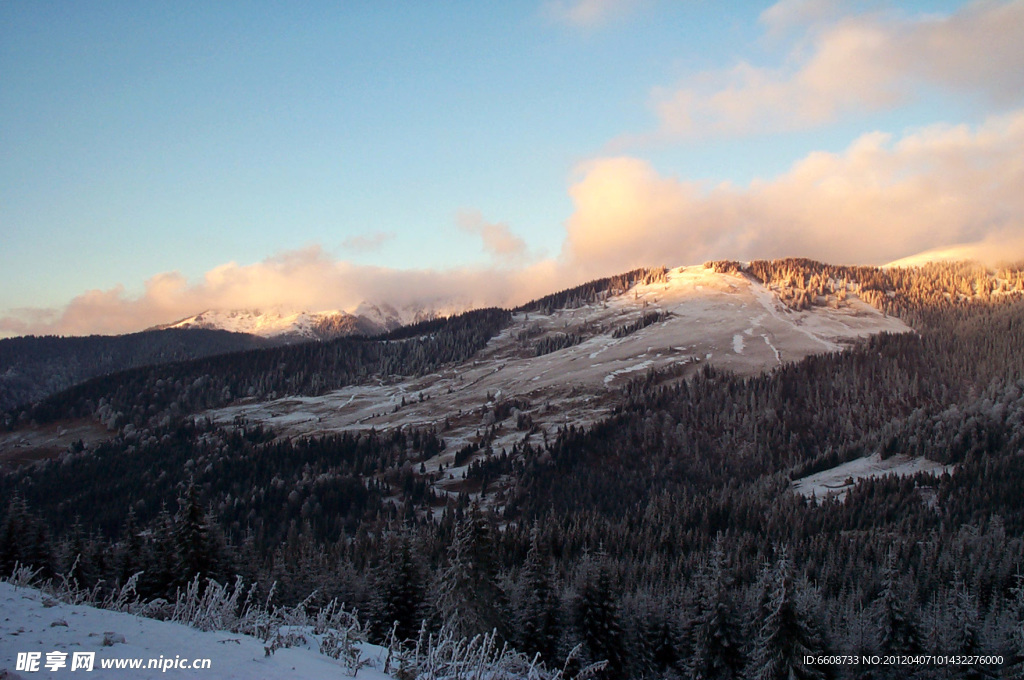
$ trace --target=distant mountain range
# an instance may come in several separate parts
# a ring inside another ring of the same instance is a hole
[[[386,333],[406,325],[434,319],[463,309],[447,305],[451,310],[441,306],[409,305],[400,309],[388,304],[363,302],[353,313],[338,310],[316,311],[298,311],[279,308],[227,310],[207,310],[199,314],[171,323],[154,327],[148,330],[189,329],[224,330],[234,333],[242,333],[285,342],[307,340],[326,340],[354,335],[373,336]]]

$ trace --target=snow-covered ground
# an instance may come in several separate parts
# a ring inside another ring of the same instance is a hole
[[[895,455],[883,460],[879,452],[870,456],[857,459],[794,481],[793,490],[806,497],[814,496],[819,499],[833,497],[840,501],[844,499],[849,489],[861,479],[882,477],[886,475],[910,476],[923,471],[937,475],[954,472],[955,466],[941,464],[922,457],[914,458],[903,455]]]
[[[518,398],[529,401],[528,411],[536,424],[549,431],[567,422],[586,425],[604,413],[608,392],[652,369],[676,367],[692,371],[705,362],[743,374],[753,374],[814,353],[838,350],[860,337],[880,332],[905,332],[910,329],[896,318],[886,316],[852,296],[840,307],[815,307],[798,313],[785,306],[770,290],[745,276],[720,274],[700,266],[672,269],[667,282],[638,286],[608,300],[548,314],[515,314],[514,321],[471,361],[417,379],[379,379],[376,383],[350,386],[316,398],[287,397],[267,402],[244,402],[204,414],[219,422],[230,423],[237,417],[264,423],[289,436],[373,427],[377,429],[448,422],[453,427],[443,435],[453,443],[465,440],[486,422],[486,406],[496,400]],[[534,350],[539,339],[573,332],[584,339],[579,344],[540,356]],[[666,318],[623,337],[613,338],[615,331],[653,312],[668,313]]]
[[[419,378],[379,376],[374,382],[351,386],[316,397],[289,396],[270,401],[243,401],[202,415],[227,426],[239,419],[270,426],[282,437],[306,436],[349,430],[435,425],[447,445],[445,452],[424,464],[429,474],[444,466],[444,474],[435,491],[455,493],[466,490],[460,478],[471,460],[453,468],[455,453],[466,444],[480,442],[482,432],[493,427],[492,451],[499,453],[528,437],[551,436],[564,425],[588,426],[608,414],[615,402],[615,390],[650,370],[674,368],[683,376],[708,363],[748,376],[815,353],[839,350],[861,337],[881,332],[909,332],[903,321],[884,315],[852,294],[841,305],[819,306],[797,312],[783,304],[771,290],[745,275],[718,273],[701,265],[670,270],[667,281],[635,286],[622,294],[576,308],[515,314],[513,322],[471,360]],[[571,333],[583,339],[578,344],[537,357],[537,342]],[[495,404],[514,399],[520,403],[505,421],[494,421]],[[665,318],[624,336],[624,327],[657,312]],[[516,428],[519,413],[527,414],[540,433]]]
[[[192,678],[212,680],[233,679],[280,679],[335,680],[348,676],[341,663],[307,646],[280,649],[267,657],[262,640],[229,632],[204,632],[175,623],[163,622],[123,613],[61,603],[35,589],[0,583],[0,678],[84,678],[105,679]],[[363,680],[390,680],[390,676],[372,668],[383,663],[381,648],[366,644],[361,647],[370,666],[359,669],[357,677]],[[93,654],[93,671],[71,670],[76,653]],[[38,670],[17,670],[18,654],[38,654]],[[141,668],[102,668],[116,660],[138,660],[142,660]],[[172,662],[207,660],[209,668],[187,669],[171,666]],[[65,663],[64,667],[47,669],[48,654],[59,653],[53,659]],[[146,668],[151,659],[158,661],[160,668]]]

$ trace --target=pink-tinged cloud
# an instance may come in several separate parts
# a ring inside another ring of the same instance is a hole
[[[560,270],[549,261],[513,270],[496,271],[484,267],[449,270],[404,270],[362,265],[332,259],[317,245],[300,250],[284,252],[257,263],[242,265],[232,262],[211,269],[200,282],[190,283],[178,272],[162,273],[147,280],[141,295],[130,295],[121,285],[107,290],[93,290],[78,296],[61,310],[20,309],[0,319],[0,334],[54,334],[73,335],[126,333],[164,324],[208,310],[259,309],[320,310],[354,310],[362,301],[385,302],[398,306],[423,303],[436,304],[441,310],[456,311],[488,305],[514,305],[550,292],[550,286],[564,285]]]
[[[800,255],[836,263],[880,264],[925,250],[956,244],[973,244],[975,254],[991,254],[1005,260],[1024,256],[1024,134],[1024,110],[993,118],[978,127],[936,125],[895,139],[879,133],[865,134],[842,153],[811,153],[781,176],[742,188],[726,184],[713,187],[661,176],[646,162],[631,158],[608,158],[587,163],[578,182],[570,189],[576,208],[568,222],[563,255],[566,261],[584,263],[605,273],[640,265],[690,263],[719,258],[753,259]]]
[[[937,89],[1003,106],[1016,104],[1024,95],[1024,0],[974,3],[947,17],[919,16],[910,18],[880,13],[841,18],[834,3],[819,0],[799,2],[785,0],[762,13],[769,37],[796,30],[803,31],[784,63],[774,67],[762,67],[743,61],[726,70],[700,74],[675,87],[654,89],[651,103],[660,125],[655,133],[618,139],[619,146],[655,140],[712,135],[741,135],[801,129],[828,123],[852,114],[887,109],[911,101],[928,89]]]
[[[485,251],[498,262],[505,265],[521,264],[527,256],[527,244],[522,238],[514,234],[506,223],[494,223],[486,221],[478,210],[463,210],[457,216],[457,223],[463,231],[479,236],[482,240]]]
[[[745,259],[802,256],[835,263],[882,264],[923,251],[957,245],[957,252],[994,262],[1024,259],[1024,109],[992,118],[978,127],[935,125],[897,138],[875,132],[862,136],[841,153],[812,152],[782,175],[740,187],[727,184],[713,186],[661,175],[646,161],[626,157],[597,159],[583,165],[568,192],[574,203],[560,257],[527,265],[485,266],[446,270],[402,270],[358,265],[333,259],[318,247],[283,253],[254,264],[229,263],[212,269],[199,282],[190,282],[174,271],[148,279],[142,294],[131,295],[122,287],[84,293],[60,310],[20,310],[0,319],[0,333],[122,333],[166,323],[207,310],[275,307],[302,310],[353,310],[364,300],[394,304],[437,303],[449,310],[488,305],[510,306],[586,280],[644,266],[693,264],[717,258]],[[469,229],[489,242],[493,255],[522,253],[522,242],[504,225],[490,224],[478,215],[463,215]]]

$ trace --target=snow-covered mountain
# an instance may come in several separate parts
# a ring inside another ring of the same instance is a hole
[[[379,321],[369,317],[335,310],[314,312],[302,311],[245,309],[247,310],[207,310],[197,315],[155,328],[159,330],[175,328],[196,328],[224,330],[269,338],[290,339],[312,339],[325,340],[348,335],[376,335],[397,328],[401,323],[383,318]]]
[[[447,300],[438,300],[430,303],[415,302],[397,307],[386,302],[378,302],[364,301],[353,311],[354,315],[390,329],[454,315],[467,311],[473,307],[471,303],[465,301]]]
[[[480,428],[495,424],[487,415],[499,401],[515,401],[519,412],[552,438],[567,422],[585,426],[607,416],[619,402],[615,390],[651,370],[673,370],[685,376],[708,364],[750,376],[811,354],[837,351],[866,336],[881,332],[900,333],[911,330],[901,321],[872,308],[851,291],[799,312],[781,301],[777,290],[745,275],[720,273],[701,265],[670,270],[663,281],[635,285],[627,291],[582,304],[513,314],[512,323],[470,360],[429,375],[355,384],[318,396],[289,396],[267,401],[251,400],[205,413],[213,422],[232,423],[239,417],[266,425],[285,436],[304,436],[357,429],[383,429],[444,424],[448,452],[427,463],[427,470],[438,473],[442,464],[452,479],[440,482],[439,492],[450,485],[455,494],[463,468],[453,467],[457,449],[476,440]],[[531,436],[530,429],[506,428],[492,442],[493,450],[510,449]],[[395,309],[376,306],[384,320]]]
[[[463,312],[469,309],[471,305],[452,302],[440,302],[436,304],[412,303],[399,307],[383,302],[364,301],[352,313],[340,310],[310,311],[297,311],[282,308],[211,310],[164,325],[157,326],[150,330],[193,328],[222,330],[287,341],[307,339],[325,340],[352,335],[379,335],[403,326]]]

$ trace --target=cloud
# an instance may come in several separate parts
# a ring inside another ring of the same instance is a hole
[[[842,153],[811,153],[775,179],[756,181],[744,188],[726,184],[712,187],[659,175],[647,162],[633,158],[605,158],[587,163],[570,191],[576,209],[568,221],[563,261],[586,264],[590,274],[609,273],[640,265],[694,263],[717,258],[755,259],[799,255],[837,263],[880,264],[924,250],[955,244],[975,244],[977,254],[998,250],[1002,260],[1024,255],[1024,162],[1024,110],[991,118],[979,127],[937,125],[912,132],[897,140],[880,133],[864,134]]]
[[[699,74],[675,88],[656,88],[652,94],[652,107],[660,124],[655,134],[623,138],[619,144],[704,135],[740,135],[802,129],[828,123],[847,115],[892,108],[917,98],[929,88],[978,97],[986,103],[1007,106],[1020,101],[1024,88],[1024,2],[975,2],[946,17],[923,15],[910,18],[886,12],[841,17],[837,4],[825,0],[783,1],[766,10],[760,17],[769,37],[801,31],[784,64],[766,68],[743,61],[726,70]]]
[[[576,28],[594,28],[605,24],[616,18],[626,14],[639,4],[640,0],[548,0],[544,6],[544,13],[554,21]]]
[[[520,263],[527,257],[527,244],[522,238],[512,233],[508,224],[487,222],[479,211],[471,210],[460,211],[457,217],[457,222],[460,228],[467,232],[478,235],[482,238],[484,249],[496,260],[504,264],[513,264]]]
[[[957,245],[957,251],[993,262],[1024,259],[1024,111],[993,116],[979,126],[933,125],[896,137],[876,132],[863,135],[840,153],[812,152],[783,174],[742,187],[726,184],[713,186],[660,174],[646,161],[631,157],[598,158],[580,166],[568,190],[575,208],[565,224],[565,236],[560,256],[527,264],[525,243],[504,224],[487,222],[478,212],[463,212],[458,219],[465,230],[479,235],[499,267],[483,266],[444,270],[386,268],[335,260],[317,246],[285,252],[253,264],[228,263],[212,269],[198,282],[173,271],[149,278],[140,294],[130,294],[122,286],[83,293],[60,310],[20,309],[0,318],[0,333],[71,334],[131,332],[212,309],[271,308],[350,311],[366,300],[398,305],[439,302],[451,310],[488,305],[511,306],[584,281],[641,266],[694,264],[717,258],[745,259],[802,256],[835,263],[882,264],[923,251]]]
[[[342,247],[347,250],[361,253],[378,251],[387,242],[395,238],[394,232],[375,232],[370,234],[363,234],[351,236],[342,241]]]
[[[232,262],[213,268],[199,281],[191,284],[178,272],[163,273],[146,280],[142,294],[131,295],[120,285],[107,290],[92,290],[77,296],[61,310],[19,309],[0,319],[0,334],[112,334],[132,332],[184,318],[209,309],[225,309],[354,310],[362,301],[384,301],[399,306],[424,302],[437,303],[450,310],[492,305],[514,305],[544,294],[565,283],[562,272],[549,261],[513,270],[499,271],[484,267],[447,270],[407,270],[359,265],[330,258],[319,245],[303,249],[284,252],[257,263],[242,265]]]

